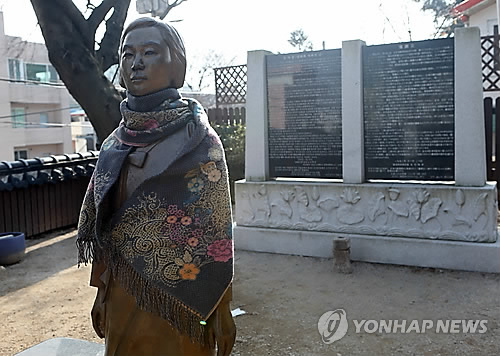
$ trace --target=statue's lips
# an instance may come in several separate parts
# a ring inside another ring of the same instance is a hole
[[[131,80],[133,82],[139,82],[147,80],[147,78],[145,77],[132,77]]]

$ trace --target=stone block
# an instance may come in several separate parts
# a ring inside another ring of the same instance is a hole
[[[47,340],[24,351],[15,355],[16,356],[58,356],[62,355],[67,356],[104,356],[104,345],[82,340],[67,338],[55,338]]]

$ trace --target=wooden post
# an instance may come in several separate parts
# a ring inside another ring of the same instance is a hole
[[[492,130],[493,110],[492,98],[486,98],[483,100],[484,108],[485,130],[486,152],[487,176],[488,181],[493,179],[492,164],[492,138],[493,134]]]

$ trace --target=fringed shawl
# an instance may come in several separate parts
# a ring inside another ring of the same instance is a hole
[[[166,100],[157,110],[149,112],[136,112],[129,109],[125,100],[121,105],[123,119],[119,126],[104,142],[81,209],[77,242],[79,263],[105,262],[113,276],[127,292],[134,296],[139,307],[167,320],[181,332],[190,336],[192,340],[205,343],[204,321],[208,319],[227,289],[232,279],[233,269],[233,249],[231,211],[227,170],[222,144],[216,133],[210,126],[203,110],[197,102],[190,100]],[[179,129],[185,129],[186,124],[193,127],[191,138],[178,147],[176,152],[165,152],[165,165],[161,173],[144,181],[122,205],[118,211],[110,211],[110,189],[117,182],[128,155],[137,147],[142,147],[166,139]]]

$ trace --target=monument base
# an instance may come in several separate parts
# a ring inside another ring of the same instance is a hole
[[[351,260],[358,261],[413,266],[496,273],[500,273],[500,242],[484,243],[392,237],[388,236],[374,236],[324,232],[300,231],[251,227],[235,226],[234,231],[236,249],[252,251],[328,258],[332,258],[333,239],[338,236],[349,237],[351,241]]]

